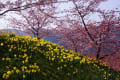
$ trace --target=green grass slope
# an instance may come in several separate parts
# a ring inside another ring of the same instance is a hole
[[[8,34],[2,33],[0,35],[0,80],[120,80],[120,72],[115,71],[106,66],[106,64],[105,63],[101,63],[91,58],[86,57],[82,55],[66,49],[63,49],[65,48],[54,43],[49,42],[42,40],[37,40],[37,38],[32,38],[28,36],[9,36]]]

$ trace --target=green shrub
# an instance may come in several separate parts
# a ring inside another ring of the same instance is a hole
[[[91,58],[86,57],[79,53],[76,53],[71,50],[70,51],[61,46],[57,45],[57,44],[46,41],[42,40],[44,39],[39,40],[36,38],[32,38],[28,36],[13,36],[11,37],[7,34],[1,34],[0,37],[0,80],[6,80],[4,79],[13,80],[56,80],[119,80],[120,78],[120,72],[115,71],[109,68],[106,64],[107,63],[101,63],[101,62]]]

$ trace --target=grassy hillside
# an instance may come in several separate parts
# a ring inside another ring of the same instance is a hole
[[[54,43],[49,42],[42,40],[37,40],[37,38],[32,38],[28,36],[9,36],[8,34],[2,33],[0,35],[0,80],[43,80],[120,80],[120,72],[115,71],[111,69],[104,63],[100,63],[100,61],[97,61],[91,58],[86,57],[82,55],[66,49],[63,49],[65,48]]]

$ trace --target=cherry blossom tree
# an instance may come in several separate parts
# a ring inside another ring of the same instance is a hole
[[[75,8],[71,10],[73,11],[69,11],[73,13],[73,14],[70,18],[69,23],[67,19],[68,24],[72,24],[68,26],[70,27],[74,27],[72,32],[68,28],[68,31],[64,31],[65,29],[63,28],[64,33],[62,32],[63,35],[69,35],[67,36],[62,38],[63,42],[69,42],[70,39],[68,40],[65,39],[70,35],[73,39],[73,37],[78,39],[76,40],[80,40],[79,42],[79,46],[85,46],[83,50],[81,47],[81,53],[85,53],[86,51],[90,52],[93,51],[93,53],[96,53],[96,59],[102,59],[108,56],[112,55],[116,53],[120,53],[118,51],[119,45],[119,41],[120,40],[115,38],[120,36],[114,33],[120,33],[118,28],[116,27],[120,26],[119,19],[120,21],[119,15],[119,11],[111,10],[113,11],[107,11],[101,10],[98,8],[97,8],[100,3],[106,1],[104,0],[72,0],[73,3],[75,7]],[[99,14],[100,20],[98,21],[94,21],[89,18],[92,14],[94,17],[94,13],[95,13]],[[74,41],[77,45],[77,41],[76,43],[74,38]],[[69,44],[72,42],[68,43]],[[76,19],[76,23],[75,21]],[[73,44],[72,46],[74,46]]]
[[[6,15],[6,13],[14,11],[13,12],[16,14],[20,16],[22,20],[19,20],[14,17],[13,17],[10,19],[9,20],[12,24],[11,26],[15,28],[23,29],[24,30],[32,33],[36,37],[39,39],[43,37],[49,33],[49,30],[45,27],[50,27],[50,26],[54,19],[55,22],[56,17],[54,17],[55,10],[56,8],[55,3],[60,3],[69,2],[67,1],[51,0],[19,0],[11,1],[9,0],[5,2],[0,2],[1,6],[0,7],[0,15]]]
[[[15,28],[19,29],[18,28],[26,31],[30,33],[30,32],[36,37],[39,39],[45,36],[45,34],[46,36],[48,32],[49,31],[44,28],[48,26],[49,27],[51,26],[49,26],[52,21],[53,21],[52,19],[56,17],[51,16],[54,14],[55,8],[54,4],[52,3],[57,3],[57,0],[33,0],[35,1],[31,0],[17,0],[13,2],[11,1],[7,1],[3,4],[2,2],[1,4],[1,8],[0,6],[1,11],[0,15],[5,15],[5,13],[12,11],[14,11],[16,15],[17,14],[19,16],[21,16],[21,18],[19,21],[16,17],[12,17],[12,18],[8,20],[13,24],[11,25],[14,29]]]
[[[29,8],[29,9],[25,11],[21,11],[18,13],[16,14],[21,15],[22,19],[21,17],[22,20],[18,20],[14,18],[10,19],[11,23],[14,25],[11,25],[15,27],[13,28],[17,28],[21,29],[19,28],[23,29],[29,33],[31,33],[36,37],[39,39],[42,38],[47,35],[48,31],[47,28],[50,27],[50,23],[52,23],[55,18],[56,17],[51,16],[54,14],[54,10],[53,8],[55,7],[51,6],[48,6],[44,7],[40,5],[41,6],[33,7],[34,8]]]

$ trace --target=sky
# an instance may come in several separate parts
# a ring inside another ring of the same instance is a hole
[[[106,2],[102,3],[99,7],[102,9],[108,9],[109,10],[118,8],[120,11],[120,0],[109,0]]]
[[[104,2],[99,5],[99,8],[107,10],[115,10],[117,7],[119,11],[120,9],[120,0],[107,0],[109,1]],[[7,12],[7,17],[4,18],[3,19],[1,15],[0,18],[0,29],[5,29],[3,28],[8,27],[9,29],[9,22],[6,20],[4,19],[8,19],[6,18],[11,16],[9,15],[12,15],[8,13]],[[58,11],[59,10],[61,10],[62,12],[62,10],[71,8],[73,5],[72,3],[67,3],[69,4],[63,4],[59,5]],[[62,6],[62,7],[61,8],[61,6]],[[13,15],[14,17],[14,14]],[[61,14],[61,16],[62,16],[62,15]]]

